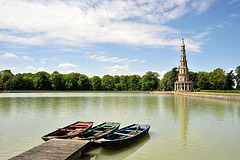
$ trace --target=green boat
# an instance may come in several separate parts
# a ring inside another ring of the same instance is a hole
[[[112,133],[118,130],[118,129],[120,125],[120,123],[116,122],[105,122],[103,123],[98,125],[94,127],[83,133],[81,133],[75,136],[71,137],[71,139],[80,140],[87,140],[103,138]]]

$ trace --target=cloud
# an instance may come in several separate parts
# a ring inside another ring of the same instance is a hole
[[[0,1],[1,10],[0,11],[0,29],[2,29],[0,33],[0,41],[12,43],[31,45],[50,45],[59,44],[76,46],[97,43],[114,43],[136,45],[157,46],[176,46],[176,44],[171,42],[178,37],[179,31],[173,28],[166,26],[166,22],[180,18],[185,15],[194,12],[201,14],[209,8],[214,1],[212,0],[195,0],[191,1],[187,0],[168,0],[164,1],[152,0],[119,0],[115,1],[109,0],[102,1],[98,0],[84,1],[70,0],[66,1],[58,0],[45,0],[41,1],[35,0],[9,0],[7,1]]]
[[[204,32],[199,33],[196,35],[192,37],[195,39],[200,39],[209,34],[210,34],[210,31],[206,31]]]
[[[201,14],[205,12],[205,11],[209,9],[209,7],[213,4],[215,0],[197,0],[193,1],[191,5],[192,5],[192,9],[196,10],[197,14]]]
[[[44,70],[43,68],[36,68],[32,66],[27,66],[25,67],[28,71],[33,72],[45,71]]]
[[[116,65],[112,67],[106,67],[104,68],[106,71],[111,73],[112,74],[116,74],[123,73],[125,71],[131,70],[130,69],[128,65],[122,66]]]
[[[231,3],[239,2],[240,0],[233,0],[229,2],[227,3],[229,4],[233,4]]]
[[[27,56],[22,56],[24,60],[29,61],[34,60],[34,59]]]
[[[230,18],[239,17],[240,15],[240,14],[237,13],[229,15]]]
[[[67,69],[68,68],[78,68],[80,66],[69,63],[62,63],[64,64],[59,64],[59,66],[58,67]]]
[[[16,59],[19,59],[19,57],[12,53],[7,53],[2,56],[4,59],[14,59],[12,60]]]
[[[46,64],[46,60],[48,59],[45,58],[43,59],[41,59],[41,63],[44,64]]]
[[[140,60],[136,59],[131,60],[128,58],[124,58],[112,57],[102,56],[94,55],[90,55],[92,56],[88,56],[87,58],[93,60],[103,62],[118,63],[126,63],[137,62]],[[141,62],[145,62],[143,61],[145,60],[141,61]]]

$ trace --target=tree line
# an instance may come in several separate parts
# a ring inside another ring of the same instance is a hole
[[[78,73],[62,74],[56,71],[51,74],[43,71],[35,73],[36,74],[28,73],[19,73],[14,76],[10,70],[4,70],[0,72],[0,90],[92,90],[96,91],[100,90],[111,91],[135,91],[140,90],[145,91],[156,90],[158,86],[159,81],[158,76],[159,78],[159,73],[149,71],[144,75],[142,77],[138,75],[125,75],[117,76],[105,75],[101,78],[98,76],[94,76],[90,78],[86,75]]]
[[[211,72],[206,72],[202,71],[198,72],[189,72],[190,78],[194,83],[194,89],[197,90],[231,90],[235,89],[239,90],[240,88],[240,66],[237,66],[235,70],[236,75],[235,75],[233,70],[232,70],[228,73],[226,73],[223,69],[219,68],[216,69]],[[170,71],[163,75],[165,76],[159,81],[158,90],[170,91],[174,90],[174,84],[178,79],[178,69],[179,68],[175,67]]]
[[[101,78],[98,76],[94,76],[90,78],[86,75],[78,73],[61,74],[55,70],[52,74],[42,71],[34,74],[30,73],[19,73],[15,75],[10,70],[6,70],[0,71],[0,90],[90,90],[99,91],[103,90],[108,91],[150,91],[155,90],[170,91],[174,91],[174,82],[176,82],[178,78],[178,68],[174,67],[173,69],[165,74],[161,80],[159,78],[160,75],[156,72],[148,71],[145,75],[141,76],[137,75],[125,75],[117,76],[105,75]],[[190,76],[190,80],[194,81],[194,90],[227,90],[240,89],[240,65],[235,70],[235,75],[233,69],[227,74],[223,69],[219,68],[216,69],[211,72],[189,72]]]

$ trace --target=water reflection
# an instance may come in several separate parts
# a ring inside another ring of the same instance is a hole
[[[88,155],[88,157],[80,157],[80,155],[77,157],[73,159],[76,160],[108,160],[117,159],[121,160],[126,158],[130,156],[130,155],[134,153],[143,146],[150,140],[150,136],[148,133],[147,135],[143,137],[143,138],[132,144],[128,146],[121,149],[115,150],[103,147],[97,148],[87,153]]]
[[[188,98],[184,96],[174,96],[175,100],[174,98],[175,106],[178,110],[180,120],[181,128],[181,132],[183,143],[184,149],[187,149],[188,148],[187,144],[188,140],[187,142],[188,131],[189,115],[189,98]]]

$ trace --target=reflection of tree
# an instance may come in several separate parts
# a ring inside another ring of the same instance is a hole
[[[184,96],[174,96],[175,98],[175,106],[178,110],[181,126],[182,135],[183,145],[186,150],[187,148],[187,141],[188,131],[189,115],[189,98]]]

